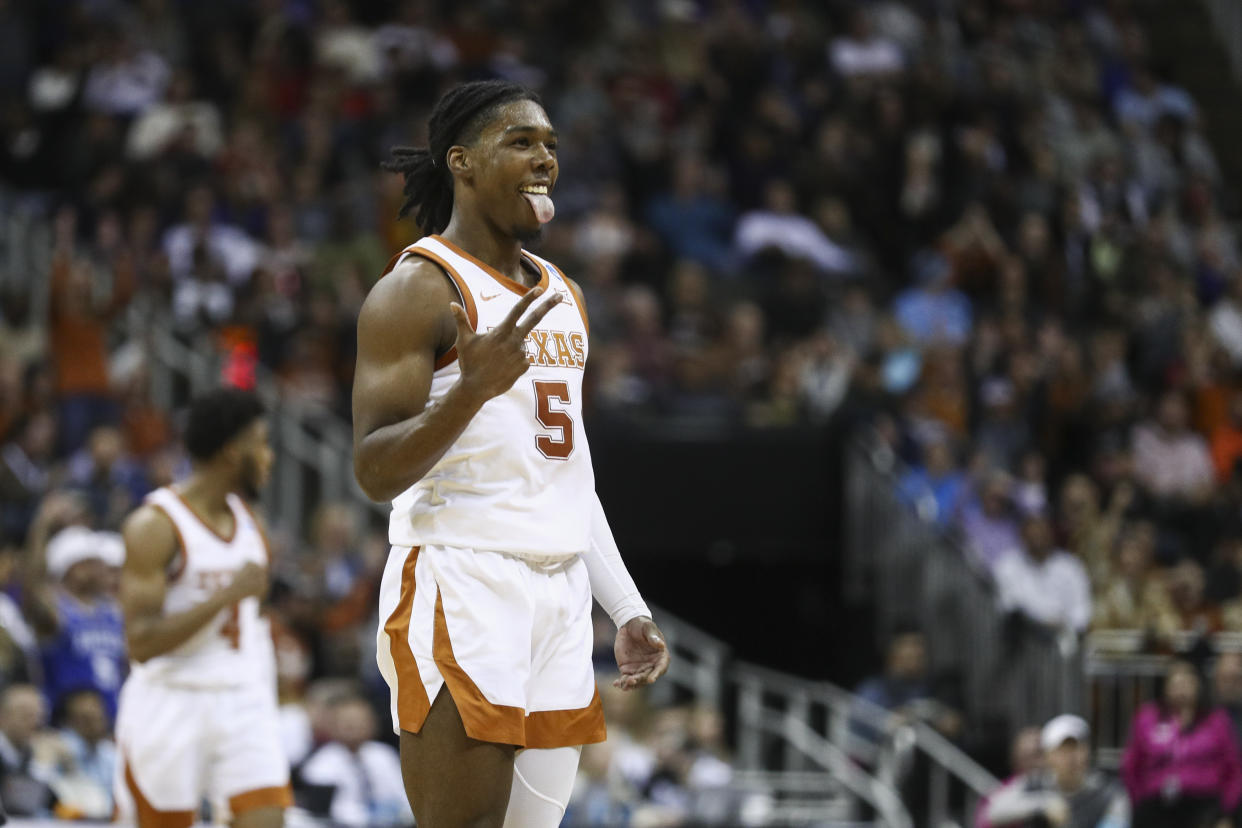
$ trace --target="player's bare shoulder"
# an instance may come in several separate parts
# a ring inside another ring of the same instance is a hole
[[[170,517],[162,509],[150,504],[144,504],[126,518],[121,531],[126,550],[126,560],[125,565],[127,569],[163,569],[176,553],[180,543],[178,532]]]
[[[376,348],[379,352],[389,352],[389,348],[409,348],[430,343],[434,348],[447,338],[451,344],[454,328],[449,304],[460,300],[441,268],[433,262],[418,256],[409,256],[376,282],[364,302],[358,318],[359,348]]]

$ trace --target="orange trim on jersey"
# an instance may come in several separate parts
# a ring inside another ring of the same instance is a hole
[[[473,299],[460,276],[443,258],[432,252],[418,247],[414,245],[410,245],[392,257],[380,275],[381,278],[391,272],[400,260],[408,255],[418,255],[435,263],[446,273],[457,288],[463,300],[465,308],[473,328],[477,329],[477,313]],[[456,359],[456,347],[452,347],[436,359],[433,370],[439,370],[453,363]]]
[[[497,270],[439,235],[435,234],[430,237],[444,245],[458,255],[474,264],[494,279],[505,288],[519,295],[524,295],[532,288],[517,282],[502,274]],[[541,275],[541,279],[536,286],[546,289],[549,282],[549,272],[537,261],[526,255],[526,259],[537,266]]]
[[[585,708],[545,711],[538,711],[527,714],[525,724],[526,748],[553,748],[574,746],[604,742],[607,736],[601,699],[597,688],[590,703]]]
[[[168,583],[175,583],[185,571],[188,563],[188,547],[179,526],[165,507],[153,502],[148,505],[164,514],[173,528],[178,540],[179,548],[179,555],[174,555],[174,560],[170,560],[168,564],[171,568],[167,572]]]
[[[139,828],[189,828],[194,824],[196,816],[195,811],[162,811],[154,808],[143,794],[132,773],[130,765],[121,754],[120,759],[124,769],[124,779],[135,805],[135,822]]]
[[[402,570],[400,595],[396,606],[384,626],[384,631],[388,635],[390,652],[397,676],[397,708],[399,725],[402,730],[417,733],[421,728],[430,709],[430,703],[409,643],[410,622],[415,590],[415,570],[420,547],[413,547],[408,554]]]
[[[588,336],[590,332],[590,325],[587,313],[584,296],[579,286],[568,278],[557,266],[549,262],[549,265],[559,276],[573,295],[578,307],[579,312],[583,322],[585,330]]]
[[[434,252],[422,248],[412,247],[407,250],[413,255],[420,256],[438,265],[450,279],[456,288],[461,298],[472,328],[477,331],[478,325],[478,318],[477,309],[474,298],[465,281],[460,275],[445,259]],[[439,370],[453,363],[458,358],[455,345],[436,360],[433,370]]]
[[[468,736],[479,741],[525,746],[525,713],[521,708],[493,704],[488,700],[456,660],[449,635],[441,595],[437,590],[434,619],[433,658],[457,707]]]
[[[284,785],[257,789],[241,793],[230,797],[228,801],[230,812],[235,817],[260,808],[276,807],[282,809],[292,807],[294,803],[293,794],[290,783]]]
[[[222,542],[227,544],[232,542],[237,533],[237,526],[238,522],[237,517],[231,506],[229,508],[229,512],[233,519],[233,528],[229,535],[226,537],[219,532],[183,498],[178,491],[169,485],[168,489],[181,503],[199,523],[218,539]]]

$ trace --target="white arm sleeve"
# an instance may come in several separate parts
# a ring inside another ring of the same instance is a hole
[[[593,495],[593,507],[591,533],[589,548],[582,556],[586,565],[593,596],[609,615],[618,628],[634,618],[651,615],[624,563],[610,529],[602,506],[597,495]]]

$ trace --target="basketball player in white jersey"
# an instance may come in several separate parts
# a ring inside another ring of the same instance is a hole
[[[394,727],[400,734],[403,776],[419,827],[493,826],[554,828],[561,820],[573,786],[581,746],[606,738],[592,670],[591,593],[617,623],[618,686],[627,690],[656,680],[668,667],[667,647],[620,556],[598,500],[582,418],[582,377],[588,351],[587,318],[581,291],[553,265],[522,249],[554,215],[551,193],[557,179],[556,134],[535,95],[518,85],[493,81],[465,84],[445,94],[430,117],[428,149],[397,148],[387,168],[405,174],[407,204],[426,236],[398,255],[367,298],[358,322],[358,357],[353,394],[356,478],[372,499],[393,501],[389,535],[393,548],[381,587],[377,659],[391,690]]]
[[[215,822],[229,821],[235,828],[280,828],[284,809],[292,803],[288,768],[277,730],[273,652],[268,625],[260,614],[260,601],[267,594],[269,555],[263,527],[247,505],[266,480],[272,461],[263,409],[253,394],[233,389],[219,389],[193,402],[184,435],[185,446],[195,464],[194,473],[182,484],[153,491],[122,527],[126,550],[120,594],[132,667],[120,697],[116,734],[119,755],[116,792],[121,817],[143,828],[178,828],[194,824],[204,797],[211,803]]]

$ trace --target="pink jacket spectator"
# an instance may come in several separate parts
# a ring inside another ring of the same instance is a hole
[[[1155,702],[1141,707],[1133,722],[1130,739],[1123,754],[1121,770],[1122,779],[1134,805],[1174,790],[1185,796],[1218,797],[1223,811],[1231,814],[1242,800],[1242,763],[1230,719],[1222,709],[1213,710],[1188,731],[1181,731],[1173,716],[1164,714]]]

